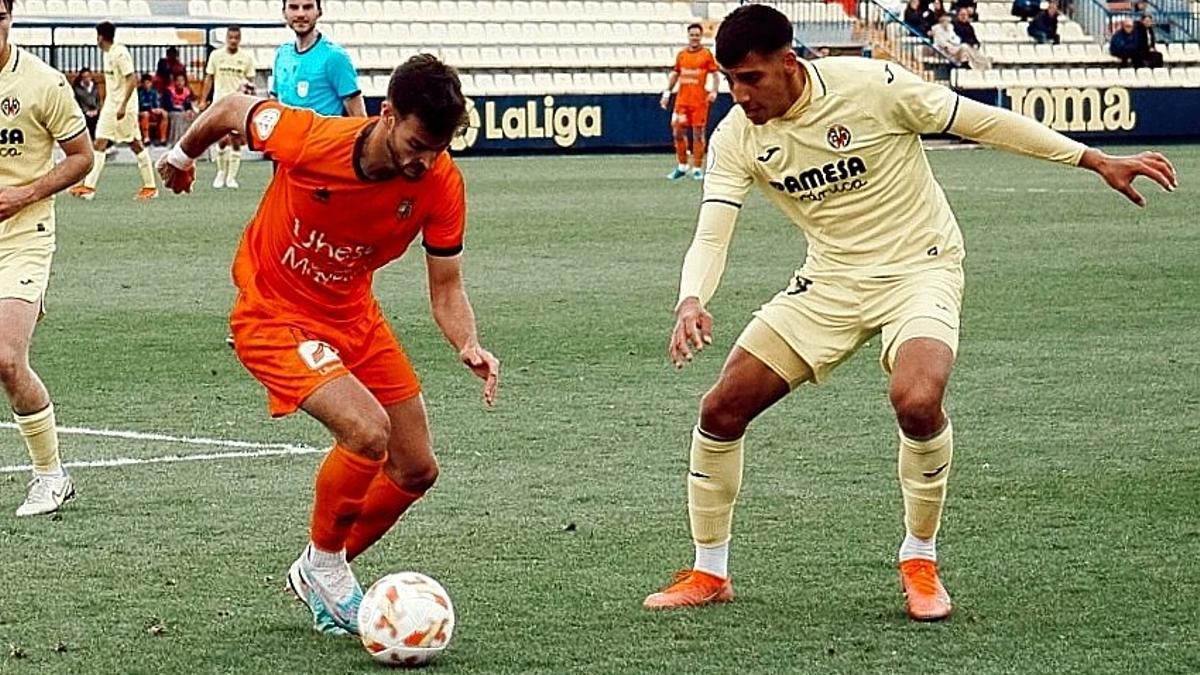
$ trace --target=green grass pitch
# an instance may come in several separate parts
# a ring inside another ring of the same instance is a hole
[[[667,156],[492,158],[462,160],[470,197],[466,274],[484,340],[504,361],[499,406],[492,412],[429,318],[420,250],[377,275],[376,287],[424,381],[443,475],[436,489],[355,566],[364,583],[392,570],[417,569],[444,582],[458,607],[458,632],[436,673],[1200,673],[1200,191],[1200,147],[1173,146],[1183,187],[1169,195],[1144,182],[1151,206],[1139,211],[1088,174],[988,151],[933,153],[932,162],[963,225],[969,252],[961,356],[948,399],[959,442],[939,548],[957,614],[940,625],[915,625],[903,617],[893,558],[902,533],[895,437],[875,340],[821,387],[805,387],[754,424],[748,437],[746,479],[735,521],[732,568],[739,599],[731,606],[670,614],[646,614],[639,601],[691,561],[684,488],[688,436],[698,401],[752,310],[785,284],[804,252],[800,235],[757,195],[744,210],[722,288],[713,304],[717,343],[684,373],[671,370],[664,356],[680,262],[691,236],[700,186],[663,180],[673,161]],[[344,673],[377,671],[357,642],[314,635],[303,608],[282,591],[284,571],[305,541],[316,455],[75,469],[80,496],[56,519],[17,520],[11,514],[23,496],[25,474],[0,472],[0,673]],[[324,446],[328,437],[309,419],[267,420],[263,394],[223,343],[231,293],[227,265],[270,172],[264,163],[245,166],[241,192],[210,191],[211,165],[201,164],[197,194],[135,205],[133,167],[109,168],[95,203],[59,200],[59,242],[47,316],[36,336],[34,363],[51,388],[62,425]],[[71,461],[211,452],[215,449],[67,434],[62,453]],[[15,430],[0,429],[0,465],[27,463]]]

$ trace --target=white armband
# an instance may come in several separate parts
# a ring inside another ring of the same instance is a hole
[[[170,149],[166,156],[166,162],[173,167],[181,171],[186,171],[192,168],[195,164],[195,160],[184,152],[180,144],[178,143]]]

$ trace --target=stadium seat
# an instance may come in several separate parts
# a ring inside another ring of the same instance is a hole
[[[149,3],[145,0],[129,0],[129,14],[134,17],[140,18],[144,18],[152,16],[152,11]]]
[[[68,12],[67,5],[65,0],[46,0],[45,6],[46,14],[53,16],[69,16]]]
[[[354,62],[359,69],[374,69],[387,66],[381,62],[378,49],[367,47],[358,49],[358,60]]]
[[[625,72],[612,73],[612,84],[614,89],[620,91],[632,91],[633,88],[631,80],[630,74]]]
[[[576,72],[571,75],[573,91],[580,92],[588,92],[593,91],[592,78],[590,73],[586,72]]]
[[[656,89],[652,84],[649,75],[643,72],[635,72],[630,74],[631,82],[631,89],[636,92],[643,92],[652,91]]]
[[[592,90],[598,93],[612,93],[614,89],[610,74],[606,72],[595,72],[591,74],[591,80]]]
[[[467,96],[476,95],[477,93],[474,77],[474,75],[470,73],[462,73],[459,75],[462,90]]]
[[[568,93],[573,91],[573,80],[570,73],[560,72],[553,73],[554,85],[554,93]]]
[[[492,74],[486,73],[476,73],[474,78],[475,80],[475,88],[477,92],[482,95],[490,95],[495,94],[495,85]]]
[[[1050,71],[1051,75],[1051,82],[1056,86],[1062,87],[1072,85],[1075,80],[1072,77],[1074,70],[1063,68],[1055,68]]]
[[[514,86],[516,93],[527,94],[537,93],[535,87],[534,78],[532,74],[528,73],[519,73],[514,76]]]
[[[501,95],[517,93],[513,76],[512,74],[502,72],[494,74],[494,85],[495,93]]]

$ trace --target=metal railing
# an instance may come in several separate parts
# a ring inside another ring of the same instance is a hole
[[[1200,39],[1200,16],[1190,10],[1190,6],[1181,0],[1147,0],[1148,10],[1155,22],[1155,34],[1159,42],[1194,42]],[[1119,29],[1121,22],[1128,18],[1136,21],[1141,18],[1132,11],[1112,11],[1103,0],[1079,0],[1072,5],[1071,12],[1072,18],[1083,27],[1086,33],[1101,41],[1107,42],[1115,31]]]
[[[876,0],[867,0],[859,3],[859,13],[865,27],[874,55],[886,57],[927,78],[948,81],[955,65],[952,59],[926,36],[904,22],[902,17]]]

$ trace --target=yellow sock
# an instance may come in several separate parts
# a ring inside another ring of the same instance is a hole
[[[227,179],[235,179],[239,171],[243,152],[241,148],[235,149],[230,148],[229,153],[226,171]]]
[[[718,441],[705,436],[697,426],[693,432],[688,480],[688,502],[692,536],[698,546],[711,547],[725,544],[731,538],[732,512],[741,484],[743,469],[743,438],[732,441]]]
[[[91,170],[84,179],[84,186],[94,189],[97,184],[104,167],[106,160],[106,153],[94,151],[93,154],[94,162]]]
[[[62,475],[62,468],[58,448],[58,438],[53,403],[41,410],[27,415],[14,414],[14,419],[28,448],[35,474],[48,475]]]
[[[951,466],[953,450],[953,430],[948,419],[945,428],[932,438],[922,441],[915,441],[900,433],[899,472],[905,507],[905,522],[908,533],[923,540],[932,540],[937,532],[945,499],[947,481]]]
[[[136,154],[137,165],[143,181],[143,187],[152,189],[156,187],[154,175],[154,171],[149,153],[144,147],[142,152]]]

